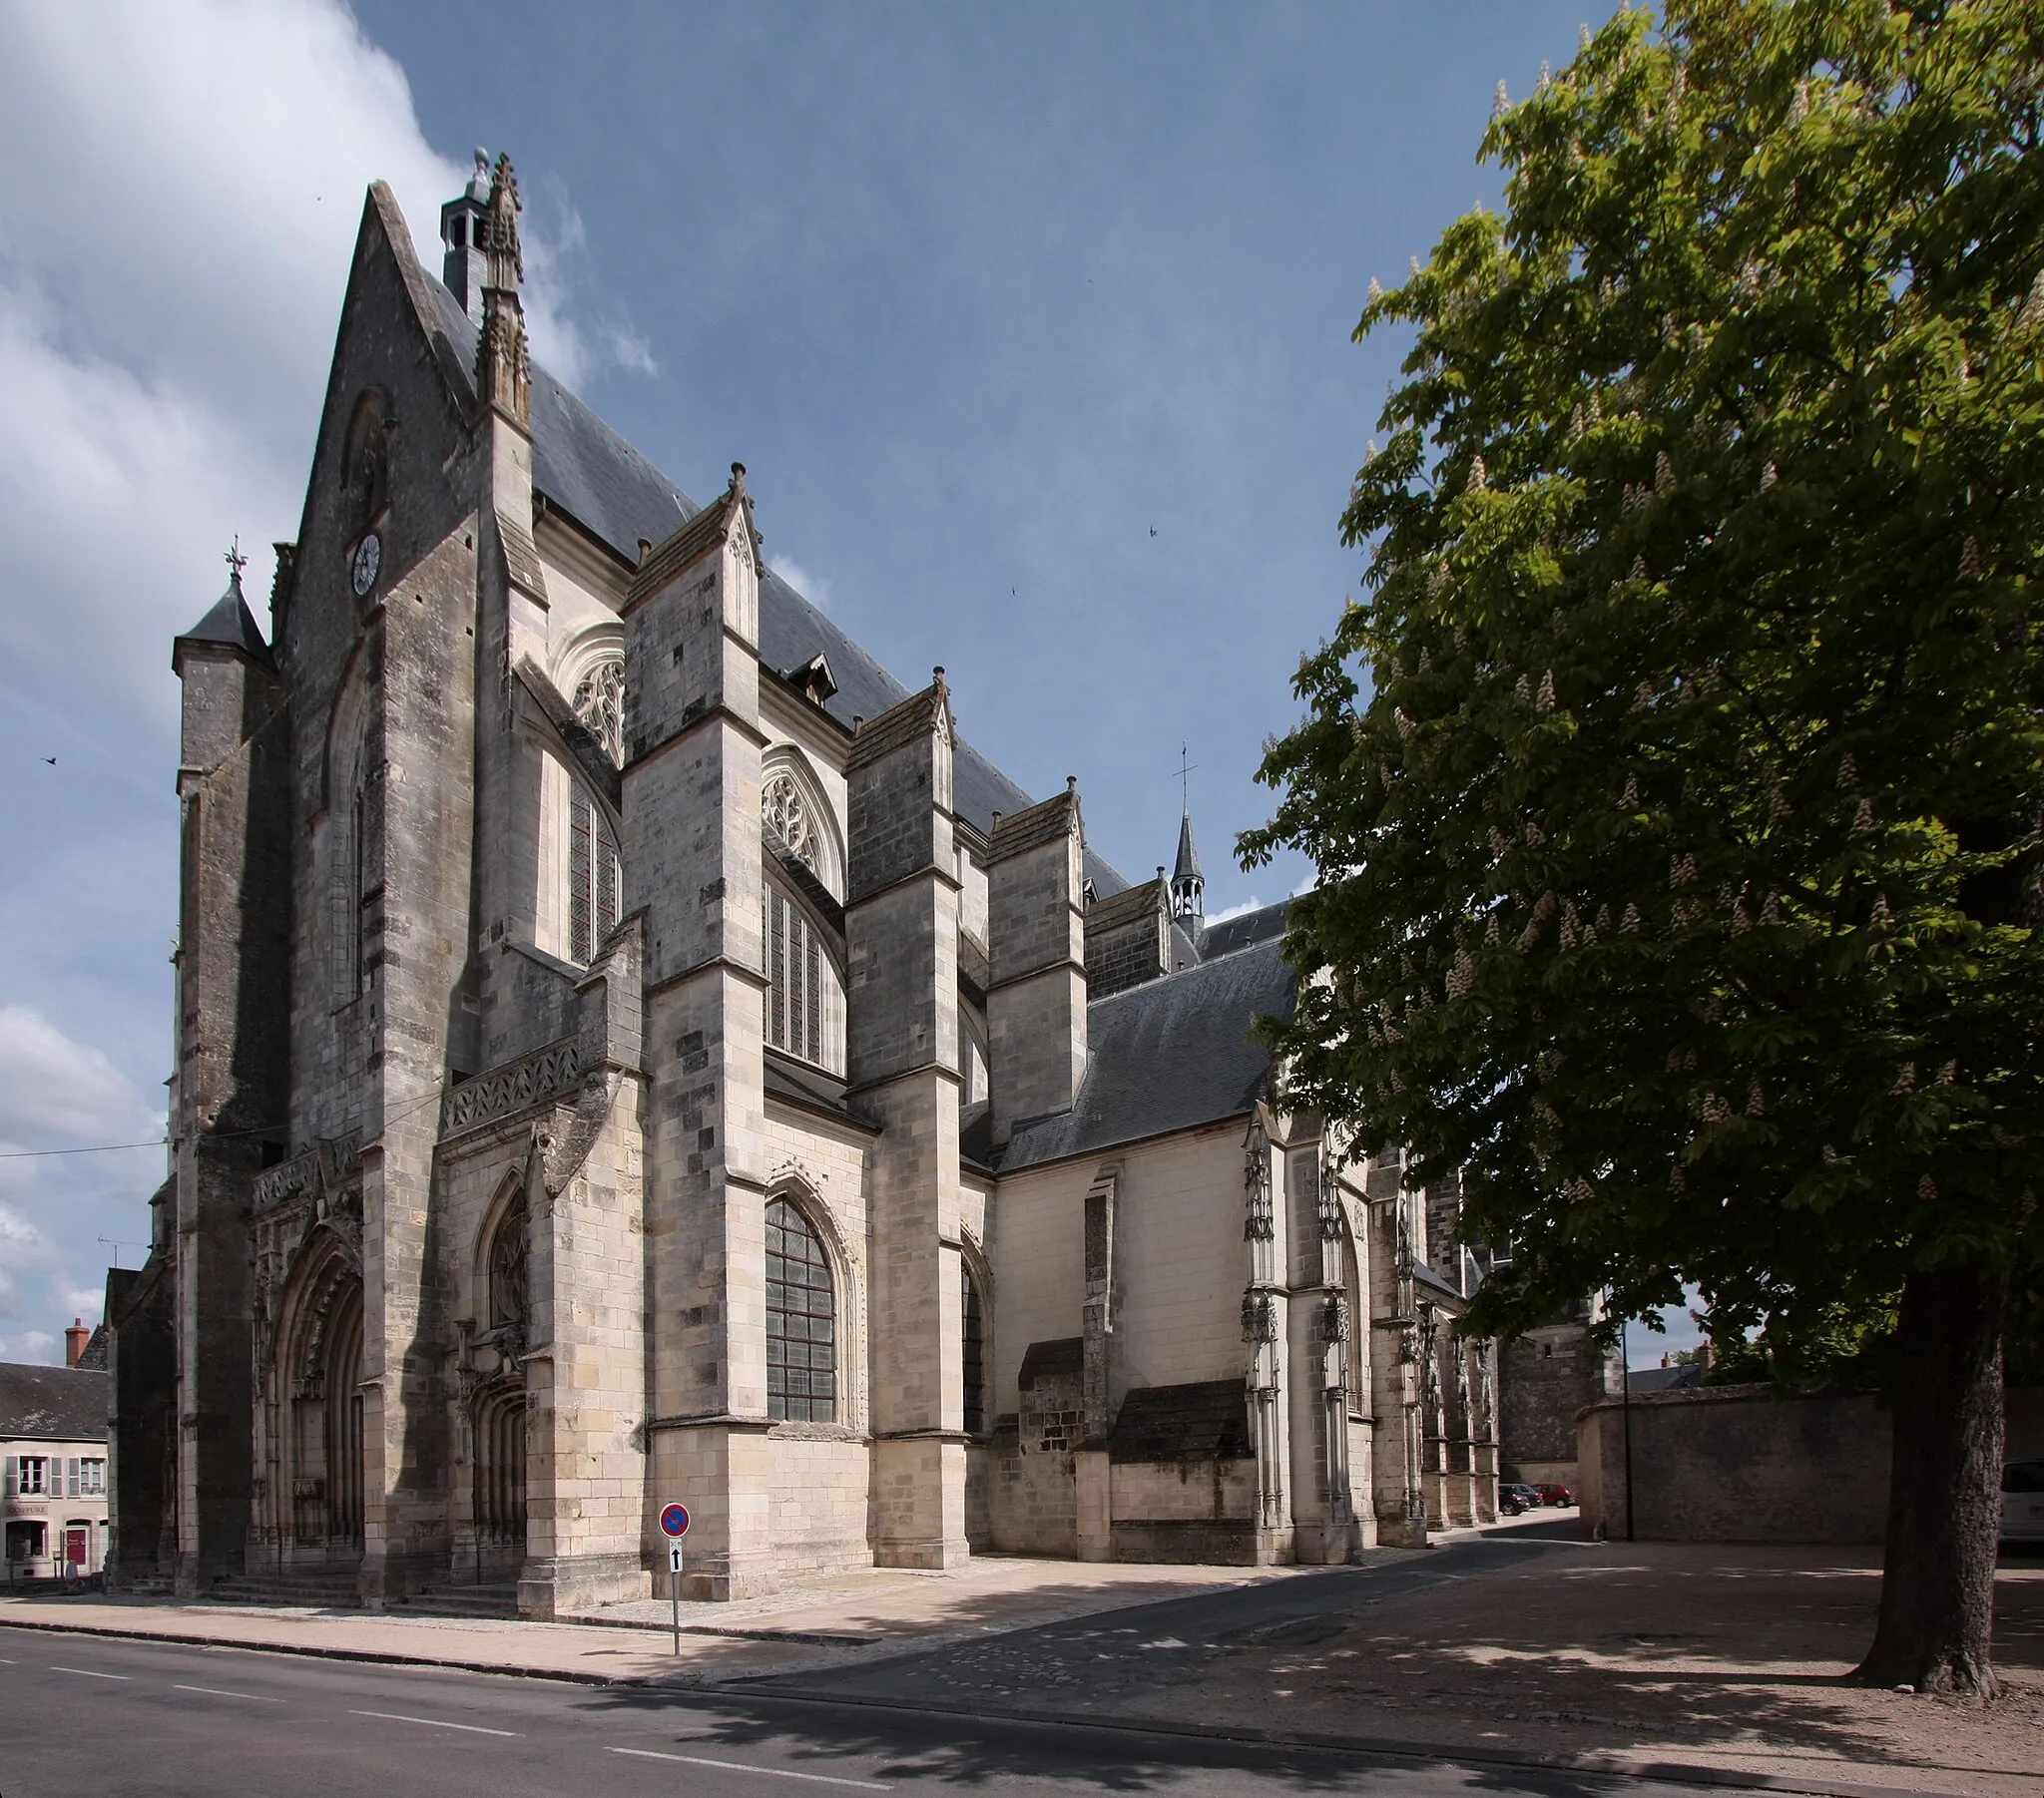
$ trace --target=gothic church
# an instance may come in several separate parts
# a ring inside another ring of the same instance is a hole
[[[1483,1265],[1458,1233],[1458,1188],[1404,1189],[1398,1153],[1345,1154],[1312,1118],[1278,1111],[1253,1021],[1290,1006],[1281,906],[1208,926],[1189,818],[1173,873],[1132,885],[1088,847],[1077,784],[1034,801],[959,737],[942,669],[911,692],[763,564],[746,470],[699,506],[528,358],[514,177],[479,158],[474,182],[442,210],[443,276],[425,271],[387,188],[367,193],[296,544],[280,546],[266,637],[234,581],[172,654],[183,686],[181,915],[170,1164],[145,1268],[109,1276],[115,1386],[114,1582],[208,1592],[224,1579],[314,1577],[371,1605],[468,1585],[540,1618],[649,1593],[663,1502],[691,1508],[687,1591],[733,1599],[855,1566],[947,1568],[980,1551],[1099,1560],[1340,1563],[1365,1548],[1495,1516],[1494,1350],[1456,1329]]]

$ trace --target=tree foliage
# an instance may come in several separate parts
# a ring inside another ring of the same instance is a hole
[[[1372,291],[1356,333],[1409,329],[1412,341],[1342,527],[1369,554],[1365,594],[1296,675],[1304,720],[1270,748],[1260,776],[1281,794],[1272,823],[1241,839],[1248,864],[1295,846],[1321,873],[1290,913],[1300,1004],[1270,1041],[1286,1059],[1290,1097],[1435,1169],[1464,1168],[1477,1223],[1516,1252],[1479,1295],[1477,1324],[1511,1332],[1603,1286],[1621,1315],[1679,1301],[1682,1279],[1700,1282],[1722,1338],[1765,1323],[1780,1341],[1813,1341],[1884,1314],[1912,1270],[2034,1262],[2040,1085],[2040,657],[2033,607],[2044,524],[2044,8],[2035,0],[1674,0],[1663,23],[1623,10],[1524,103],[1499,106],[1481,150],[1507,171],[1507,212],[1461,217],[1398,287]]]

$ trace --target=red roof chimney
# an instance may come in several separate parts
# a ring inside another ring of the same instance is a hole
[[[66,1367],[77,1367],[92,1333],[82,1323],[82,1319],[74,1318],[74,1324],[66,1329]]]

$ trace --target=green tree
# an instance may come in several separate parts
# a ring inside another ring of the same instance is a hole
[[[1777,1343],[1868,1326],[1895,1306],[1894,1465],[1880,1621],[1860,1675],[1935,1690],[1992,1691],[1989,1632],[2001,1434],[2001,1322],[2011,1273],[2034,1265],[2044,948],[2039,922],[2040,653],[2031,597],[2044,530],[2044,9],[2038,0],[1671,0],[1664,23],[1624,10],[1521,105],[1500,104],[1481,151],[1507,171],[1507,212],[1462,217],[1395,291],[1372,290],[1356,333],[1406,328],[1413,340],[1342,526],[1369,553],[1365,593],[1295,679],[1306,715],[1266,757],[1277,813],[1239,845],[1247,866],[1295,846],[1321,873],[1291,912],[1298,1011],[1271,1034],[1294,1101],[1413,1152],[1415,1172],[1464,1167],[1478,1226],[1514,1240],[1514,1261],[1481,1290],[1478,1325],[1510,1334],[1587,1290],[1610,1288],[1618,1315],[1676,1302],[1694,1280],[1726,1339],[1763,1325]]]

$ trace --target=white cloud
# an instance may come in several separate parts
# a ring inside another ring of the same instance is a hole
[[[0,1360],[37,1364],[53,1364],[57,1358],[54,1353],[56,1338],[50,1333],[38,1330],[29,1330],[14,1336],[0,1336]]]
[[[1238,917],[1250,914],[1263,908],[1263,902],[1255,895],[1244,901],[1206,916],[1205,922],[1210,927]]]
[[[822,577],[812,574],[791,559],[783,556],[767,558],[767,567],[820,611],[830,611],[830,584]]]
[[[437,210],[468,173],[424,141],[404,75],[336,0],[107,0],[67,6],[0,0],[0,644],[61,670],[89,640],[112,701],[167,726],[174,703],[167,639],[197,619],[220,588],[218,556],[237,532],[257,553],[250,584],[258,598],[269,567],[258,546],[295,535],[306,460],[366,185],[389,181],[430,268],[438,269]],[[557,233],[536,223],[528,234],[528,310],[536,355],[571,386],[601,365],[650,366],[647,348],[625,325],[601,325],[593,352],[565,307],[579,224],[563,199]]]
[[[162,1128],[162,1117],[147,1110],[137,1090],[101,1050],[72,1040],[32,1006],[0,1005],[0,1137],[9,1146],[35,1149],[143,1139]]]

